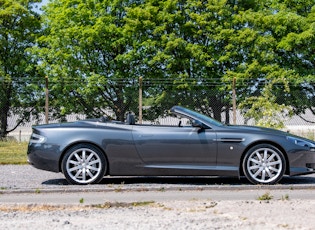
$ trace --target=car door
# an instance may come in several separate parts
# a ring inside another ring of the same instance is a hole
[[[132,132],[138,154],[145,164],[150,165],[161,165],[180,168],[182,167],[187,168],[192,167],[215,166],[217,153],[216,133],[211,129],[202,129],[190,126],[183,127],[143,126],[134,126]]]

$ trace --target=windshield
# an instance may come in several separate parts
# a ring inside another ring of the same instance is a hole
[[[182,111],[186,113],[186,114],[190,114],[193,117],[197,119],[213,125],[218,126],[223,126],[225,125],[220,122],[214,119],[207,116],[191,110],[186,108],[182,108]]]

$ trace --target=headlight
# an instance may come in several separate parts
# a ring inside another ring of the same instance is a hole
[[[290,136],[288,136],[287,139],[297,145],[304,147],[309,147],[311,151],[315,151],[315,144],[309,141],[302,139]]]
[[[40,143],[44,143],[46,141],[46,137],[33,133],[31,134],[33,135],[31,135],[29,143],[36,143],[34,144]]]

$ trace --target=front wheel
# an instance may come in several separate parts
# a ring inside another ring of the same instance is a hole
[[[62,161],[62,170],[68,182],[72,184],[77,184],[84,185],[88,184],[99,183],[102,179],[106,171],[106,159],[101,151],[95,147],[91,145],[87,144],[80,144],[71,148],[66,152]]]
[[[286,166],[286,162],[282,152],[275,147],[271,145],[267,144],[260,144],[248,150],[244,158],[243,163],[243,167],[244,173],[246,177],[251,183],[256,184],[274,184],[280,181],[284,174]]]

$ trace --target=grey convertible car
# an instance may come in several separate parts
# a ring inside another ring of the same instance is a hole
[[[88,184],[100,182],[105,175],[118,176],[244,176],[253,184],[276,184],[286,175],[300,175],[314,172],[315,166],[315,142],[283,132],[271,129],[245,126],[233,126],[225,125],[204,115],[180,106],[174,106],[170,111],[178,117],[185,119],[183,124],[180,119],[175,126],[139,124],[135,124],[134,116],[128,113],[126,122],[111,121],[106,119],[83,120],[78,122],[34,126],[28,148],[28,160],[35,168],[56,172],[62,172],[70,184]]]

